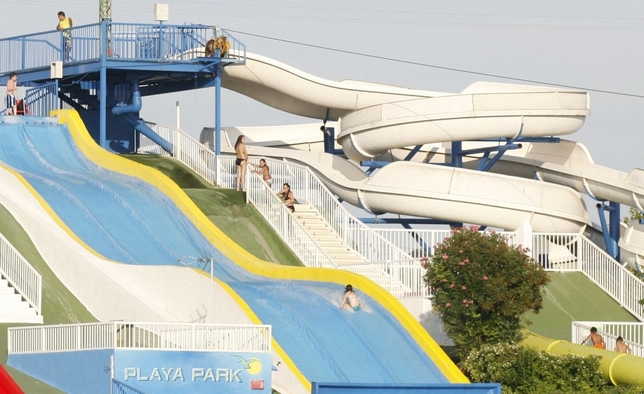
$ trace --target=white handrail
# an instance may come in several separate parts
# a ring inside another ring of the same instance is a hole
[[[42,277],[12,245],[0,233],[0,273],[12,286],[29,304],[36,312],[37,315],[41,315],[42,293]]]
[[[640,320],[644,320],[644,308],[639,304],[639,300],[644,299],[644,282],[638,278],[627,269],[583,235],[577,234],[550,234],[540,233],[533,235],[533,258],[548,270],[559,271],[580,271],[624,308]]]
[[[338,208],[327,203],[324,199],[331,194],[326,187],[313,186],[320,181],[307,167],[289,163],[281,170],[281,161],[267,159],[271,164],[275,187],[289,181],[297,197],[302,196],[317,209],[350,246],[364,245],[354,249],[378,266],[387,261],[405,260],[411,257],[418,258],[430,256],[434,246],[450,234],[449,230],[406,229],[370,229],[377,237],[364,236],[358,228],[349,226],[350,220],[344,213],[344,207]],[[644,283],[584,236],[577,234],[540,233],[533,235],[533,247],[530,252],[535,261],[541,263],[547,271],[581,271],[626,309],[639,319],[644,321],[644,312],[638,300],[644,299]],[[220,186],[231,188],[235,186],[235,167],[231,165],[224,165],[226,159],[221,157],[217,168],[209,159],[212,151],[185,133],[172,127],[161,126],[150,123],[149,126],[165,139],[175,141],[175,150],[179,159],[194,169],[196,164],[207,163],[202,176],[207,179],[217,179]],[[142,135],[140,151],[165,154],[159,146]],[[392,245],[401,253],[385,252],[380,259],[368,249],[375,250],[377,245],[388,247]],[[514,243],[517,233],[505,232],[509,243]],[[200,159],[188,163],[187,156]],[[220,171],[219,176],[214,178],[214,168]],[[315,195],[309,191],[314,188],[319,192]],[[179,140],[178,134],[186,136]],[[407,268],[401,267],[394,270],[403,270]],[[360,270],[366,270],[362,264]]]
[[[247,198],[283,240],[295,253],[305,266],[310,267],[338,268],[334,261],[304,227],[264,181],[260,176],[249,171],[246,181]],[[235,156],[219,157],[221,174],[231,174],[230,180],[235,172]]]
[[[367,261],[378,262],[410,259],[411,256],[386,239],[348,212],[345,208],[310,168],[302,165],[288,162],[284,160],[267,159],[266,160],[270,168],[274,184],[278,187],[285,182],[289,184],[296,197],[310,204],[342,239],[346,246],[352,249],[358,254],[364,257]]]
[[[271,352],[272,329],[270,325],[231,325],[188,323],[109,322],[108,322],[96,323],[20,327],[8,328],[8,354],[75,351],[123,348],[157,350],[204,351],[242,351]]]
[[[640,357],[644,357],[644,323],[640,322],[635,323],[627,322],[572,321],[571,340],[572,343],[580,344],[586,338],[590,332],[591,327],[596,327],[598,334],[603,336],[607,351],[615,349],[617,337],[621,336],[625,344],[629,346],[631,351],[630,354]]]

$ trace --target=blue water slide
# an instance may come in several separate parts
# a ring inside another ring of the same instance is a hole
[[[0,161],[22,175],[72,231],[90,247],[108,259],[128,264],[147,265],[178,265],[180,256],[214,256],[216,263],[214,275],[229,285],[251,308],[264,324],[272,324],[275,339],[309,381],[391,383],[448,383],[447,379],[433,361],[395,317],[372,298],[358,291],[364,309],[357,313],[337,309],[342,287],[334,283],[271,279],[250,273],[219,252],[170,199],[152,186],[140,180],[99,167],[81,153],[66,125],[44,124],[0,124]]]

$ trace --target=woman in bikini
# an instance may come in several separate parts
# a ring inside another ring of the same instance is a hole
[[[269,189],[272,185],[272,179],[269,168],[266,164],[266,163],[265,159],[260,159],[260,164],[258,165],[251,163],[250,164],[254,167],[259,169],[255,171],[258,174],[262,175],[262,178],[264,181],[269,187]]]
[[[340,305],[340,309],[346,309],[351,310],[355,312],[360,311],[361,307],[356,295],[351,284],[348,284],[345,289],[344,297]]]
[[[288,183],[284,183],[282,191],[276,194],[279,198],[283,199],[284,203],[288,209],[292,212],[294,212],[294,207],[295,199],[293,194]]]
[[[235,145],[234,144],[237,160],[236,158],[237,177],[236,190],[238,191],[242,190],[245,191],[245,183],[244,185],[245,176],[248,160],[248,154],[245,145],[245,137],[241,134],[237,139]]]

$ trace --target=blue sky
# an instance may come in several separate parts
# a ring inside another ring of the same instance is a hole
[[[240,2],[196,1],[165,1],[170,11],[170,24],[196,23],[219,26],[230,31],[247,46],[248,51],[270,57],[317,76],[334,80],[353,79],[436,91],[459,92],[472,83],[480,80],[513,83],[523,83],[475,73],[496,75],[634,95],[644,95],[642,72],[644,55],[640,49],[644,36],[644,3],[635,0],[610,2],[596,0],[556,1],[486,1],[466,0],[448,1],[404,0],[394,3],[387,1],[273,1],[248,0]],[[582,129],[566,138],[585,143],[596,163],[625,172],[642,165],[642,143],[644,139],[644,98],[591,91],[591,113]],[[72,17],[76,26],[98,22],[98,0],[39,1],[35,0],[3,0],[4,8],[14,14],[0,28],[0,38],[53,29],[57,22],[56,12],[62,10]],[[213,123],[214,91],[210,89],[145,99],[142,115],[147,121],[175,125],[175,103],[180,100],[182,116],[181,127],[197,138],[202,127]],[[277,111],[232,92],[224,92],[222,126],[237,126],[291,124],[312,121]],[[142,0],[135,2],[113,0],[112,13],[114,22],[153,23],[154,1]],[[424,64],[413,65],[282,42],[274,39],[280,39]],[[437,66],[472,72],[447,70],[430,66]]]

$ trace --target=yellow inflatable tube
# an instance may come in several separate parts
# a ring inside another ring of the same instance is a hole
[[[526,346],[558,355],[573,354],[581,356],[597,355],[602,357],[599,368],[603,373],[604,378],[616,386],[622,384],[631,385],[644,384],[644,358],[622,353],[615,352],[608,350],[599,349],[589,346],[575,344],[561,340],[556,340],[539,336],[533,333],[529,333],[521,343]]]
[[[303,268],[283,266],[260,260],[239,246],[216,227],[175,183],[158,171],[112,154],[99,147],[90,136],[77,112],[72,110],[52,111],[52,116],[57,116],[60,124],[66,123],[76,143],[85,156],[99,166],[124,174],[135,177],[155,186],[175,202],[180,209],[214,246],[233,261],[252,273],[272,278],[293,280],[320,281],[336,283],[342,286],[351,283],[378,302],[392,314],[417,342],[451,383],[468,383],[468,380],[427,332],[406,309],[403,305],[389,293],[367,278],[346,271],[320,268]],[[245,309],[252,315],[253,321],[260,322],[245,304]],[[280,351],[285,360],[289,359],[284,352]],[[298,370],[292,365],[294,371]],[[311,386],[307,380],[307,386]]]

